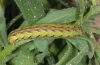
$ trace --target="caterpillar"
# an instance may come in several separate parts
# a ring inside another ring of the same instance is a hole
[[[17,29],[13,31],[9,34],[8,39],[9,43],[12,44],[19,41],[28,39],[32,39],[44,37],[48,37],[59,38],[68,38],[80,36],[82,35],[82,30],[81,26],[80,26],[76,24],[35,24],[29,27],[18,29]]]

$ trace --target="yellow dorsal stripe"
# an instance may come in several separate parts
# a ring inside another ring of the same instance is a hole
[[[8,39],[9,43],[12,43],[10,44],[17,42],[15,41],[20,41],[20,40],[33,38],[42,37],[63,37],[61,38],[66,37],[68,38],[69,37],[81,36],[82,34],[82,30],[80,26],[75,24],[76,25],[72,24],[36,24],[36,25],[24,28],[20,29],[14,31],[9,34]]]

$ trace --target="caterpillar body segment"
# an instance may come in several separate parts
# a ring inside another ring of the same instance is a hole
[[[17,41],[19,41],[27,39],[32,39],[44,37],[48,37],[61,38],[69,38],[79,36],[83,35],[82,34],[82,30],[81,26],[74,24],[37,24],[33,25],[33,26],[20,29],[17,29],[13,31],[9,34],[8,39],[9,43],[12,44],[16,42]]]

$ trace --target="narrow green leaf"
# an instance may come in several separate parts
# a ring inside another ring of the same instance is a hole
[[[87,54],[90,59],[93,57],[94,53],[95,44],[94,44],[92,40],[86,37],[79,37],[79,39],[81,39],[85,41],[87,41],[88,45],[88,49],[86,50],[89,50]]]
[[[88,44],[87,41],[77,38],[73,38],[71,39],[65,39],[70,42],[71,42],[71,44],[75,46],[76,49],[81,50],[82,50],[83,47]]]
[[[69,42],[68,45],[68,49],[64,54],[61,59],[60,59],[56,65],[65,65],[68,61],[68,60],[72,58],[71,54],[73,54],[73,48],[71,44]]]
[[[8,42],[7,41],[7,35],[6,26],[4,14],[4,9],[3,11],[2,7],[0,3],[0,37],[2,38],[0,38],[3,43],[0,43],[2,46],[6,46]]]
[[[70,8],[59,10],[53,12],[49,11],[52,12],[48,14],[43,18],[36,23],[69,23],[76,20],[77,8],[73,8],[75,7],[71,8]]]
[[[85,56],[88,51],[87,48],[88,50],[88,46],[86,44],[81,51],[71,60],[65,65],[76,65],[81,62],[82,58]]]
[[[86,0],[79,0],[79,5],[80,3],[79,8],[79,16],[76,23],[80,24],[81,23],[82,25],[83,21],[83,17],[85,12],[86,6]]]

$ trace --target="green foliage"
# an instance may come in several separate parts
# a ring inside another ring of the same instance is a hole
[[[50,11],[44,18],[40,19],[37,23],[68,23],[72,22],[76,20],[76,13],[77,15],[76,11],[77,13],[77,8],[76,8],[72,7],[74,8],[69,8],[55,11]],[[70,14],[69,15],[69,13],[70,13]]]
[[[7,33],[5,20],[4,13],[4,5],[3,4],[5,0],[3,1],[4,0],[0,0],[0,43],[1,41],[0,45],[4,46],[7,45]],[[5,44],[2,44],[3,43]]]
[[[27,25],[32,25],[32,23],[34,23],[45,15],[45,14],[42,2],[39,0],[15,0],[16,3],[20,9],[21,12],[26,21],[23,21],[27,23]],[[29,21],[31,22],[28,22]]]
[[[98,13],[100,14],[100,6],[97,6],[96,3],[99,0],[79,0],[79,3],[72,2],[76,4],[77,5],[72,5],[69,0],[14,0],[8,4],[8,0],[0,0],[0,65],[100,65],[100,44],[96,42],[95,38],[93,34],[94,33],[99,34],[100,36],[100,29],[89,27],[89,20],[93,19]],[[26,40],[10,44],[8,44],[7,36],[8,36],[9,31],[12,31],[12,29],[17,28],[29,26],[33,24],[39,24],[44,23],[53,23],[74,24],[78,24],[83,27],[82,28],[83,32],[83,36],[79,37],[67,38],[60,39],[50,38],[39,38],[30,40]],[[11,5],[15,2],[17,6],[18,7],[14,6],[13,7],[18,9],[21,11],[17,13],[12,10],[12,12],[16,13],[16,16],[12,18],[11,19],[9,14],[8,16],[5,11],[10,12],[11,10],[10,8],[10,11],[4,8],[8,8],[9,10],[9,7],[5,7]],[[24,21],[21,21],[20,19],[24,19]],[[7,21],[8,18],[11,21]],[[4,14],[7,16],[9,17],[5,17]],[[21,22],[19,24],[19,19]],[[18,24],[19,26],[15,25]],[[6,23],[6,21],[7,22],[7,26]],[[67,1],[67,4],[66,2]],[[9,5],[6,5],[7,4]]]
[[[35,56],[31,53],[33,52],[31,52],[27,49],[26,49],[19,51],[19,54],[12,60],[10,65],[22,65],[20,64],[25,65],[37,65],[36,60],[34,57]]]

